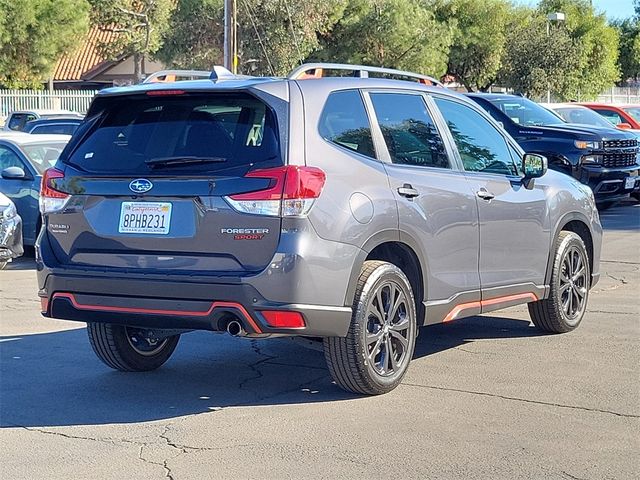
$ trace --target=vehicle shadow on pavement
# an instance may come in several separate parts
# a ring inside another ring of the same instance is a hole
[[[245,340],[204,332],[195,332],[183,336],[172,359],[158,371],[143,373],[122,373],[111,370],[98,361],[91,349],[84,328],[21,336],[10,336],[1,338],[0,387],[0,427],[35,427],[129,423],[167,419],[237,406],[275,405],[338,401],[358,397],[341,390],[333,383],[325,366],[323,354],[319,351],[308,349],[286,339],[270,340]],[[415,359],[468,343],[474,339],[526,337],[539,334],[526,321],[492,317],[474,317],[449,324],[423,328],[417,341]]]
[[[631,204],[625,203],[613,207],[607,210],[599,212],[600,219],[604,229],[607,230],[613,230],[640,231],[640,203]]]

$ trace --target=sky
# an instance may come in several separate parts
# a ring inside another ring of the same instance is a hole
[[[633,0],[592,0],[593,4],[597,11],[603,11],[610,19],[631,17],[633,14]],[[514,0],[518,3],[532,5],[538,4],[537,0]]]

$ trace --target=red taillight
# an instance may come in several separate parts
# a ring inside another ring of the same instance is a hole
[[[261,313],[270,327],[279,328],[304,328],[305,324],[303,316],[299,312],[287,311],[261,311]]]
[[[185,91],[183,90],[153,90],[151,91],[147,91],[146,94],[148,96],[164,96],[181,95],[185,93]]]
[[[315,167],[293,166],[289,166],[256,170],[248,173],[245,177],[273,179],[272,183],[267,189],[243,194],[233,195],[229,198],[236,200],[268,200],[291,199],[312,199],[317,198],[320,194],[324,185],[326,177],[324,173],[321,169]]]
[[[70,195],[55,188],[55,179],[64,179],[64,173],[56,168],[48,168],[42,176],[39,203],[41,213],[49,213],[58,211],[64,208],[70,197]]]
[[[40,195],[50,198],[64,198],[68,197],[68,194],[59,191],[55,189],[52,185],[54,179],[64,178],[64,173],[56,168],[48,168],[44,173],[42,177]]]
[[[227,198],[233,207],[244,213],[248,213],[265,215],[302,216],[308,213],[315,199],[319,197],[326,179],[325,173],[320,169],[315,167],[297,166],[290,165],[273,168],[256,170],[248,173],[245,177],[271,179],[270,184],[264,189],[252,192],[233,195]]]

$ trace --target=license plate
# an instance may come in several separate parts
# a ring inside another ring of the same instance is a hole
[[[172,203],[156,202],[123,202],[121,206],[121,212],[119,224],[119,233],[154,234],[168,234],[170,225],[172,207]]]
[[[636,177],[627,177],[625,180],[625,189],[630,189],[634,188]]]

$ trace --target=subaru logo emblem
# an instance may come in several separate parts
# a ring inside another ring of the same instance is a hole
[[[136,193],[144,193],[152,189],[153,185],[151,181],[144,179],[140,178],[132,181],[129,185],[130,190]]]

